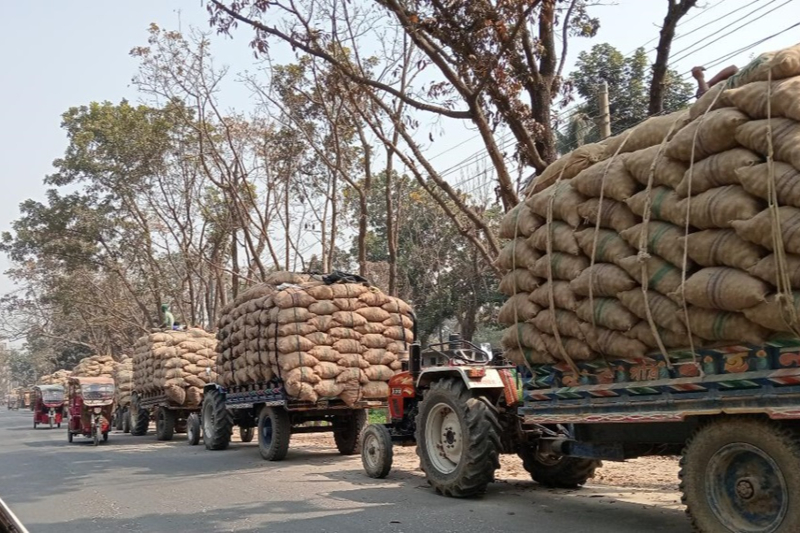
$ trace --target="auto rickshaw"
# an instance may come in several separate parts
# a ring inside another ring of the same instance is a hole
[[[34,429],[40,424],[48,424],[52,430],[54,424],[59,428],[61,427],[65,393],[64,388],[60,385],[37,385],[33,390],[34,414],[33,423]]]
[[[114,407],[114,380],[109,377],[69,377],[68,382],[69,407],[68,412],[68,440],[71,444],[74,435],[82,435],[92,439],[95,446],[99,444],[101,438],[105,442],[111,429],[110,423]]]

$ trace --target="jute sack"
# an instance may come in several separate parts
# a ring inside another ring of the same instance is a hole
[[[553,250],[579,256],[581,252],[575,237],[573,228],[561,221],[553,221],[553,223],[544,225],[534,232],[529,240],[529,244],[539,251],[546,251],[548,239]]]
[[[513,239],[519,237],[528,237],[545,222],[542,218],[532,212],[526,203],[522,202],[506,213],[501,222],[498,237],[505,239]]]
[[[619,235],[616,231],[601,228],[596,231],[595,228],[589,228],[574,234],[580,248],[584,255],[591,258],[593,254],[596,261],[607,263],[615,263],[618,259],[636,254],[635,250],[626,243]]]
[[[560,335],[574,337],[580,339],[584,338],[580,326],[581,322],[577,315],[569,311],[561,309],[556,309],[555,313],[549,309],[545,309],[538,314],[531,322],[539,331],[549,334],[553,334],[556,328]]]
[[[727,267],[709,267],[700,270],[687,279],[684,290],[684,295],[687,302],[698,307],[730,311],[739,311],[756,305],[764,301],[771,288],[767,283],[740,270]]]
[[[597,224],[599,218],[601,227],[608,228],[620,232],[634,225],[639,222],[638,220],[625,203],[619,202],[609,199],[603,199],[602,202],[597,197],[584,202],[577,207],[577,211],[580,217],[584,219],[593,226]]]
[[[766,157],[768,153],[768,124],[771,124],[774,158],[789,164],[800,170],[800,123],[784,118],[775,118],[770,120],[754,120],[741,125],[736,129],[736,138],[739,143]]]
[[[560,342],[552,335],[541,333],[540,335],[549,354],[553,357],[559,360],[565,360],[562,350],[574,361],[589,361],[597,356],[586,343],[576,338],[564,336],[560,338]]]
[[[624,162],[625,156],[618,157],[597,163],[584,170],[571,180],[572,187],[584,196],[599,198],[602,192],[603,197],[620,201],[624,201],[639,190],[640,185],[626,169]]]
[[[291,288],[275,293],[272,297],[273,304],[282,309],[288,309],[298,307],[309,307],[312,303],[316,302],[316,299],[303,290]]]
[[[652,329],[647,322],[640,322],[624,334],[630,338],[635,339],[641,342],[647,347],[651,349],[655,349],[660,348]],[[691,346],[686,333],[682,334],[656,326],[656,331],[664,347],[668,349],[673,348],[682,348]],[[693,345],[697,347],[702,345],[702,340],[693,336]]]
[[[663,295],[668,296],[678,289],[682,282],[681,270],[670,263],[655,255],[651,255],[650,257],[640,261],[639,256],[634,256],[622,259],[618,264],[622,268],[634,279],[643,285],[643,280],[647,280],[649,289],[655,290]]]
[[[537,315],[541,308],[529,299],[529,293],[521,292],[506,301],[500,309],[498,316],[498,323],[505,325],[512,325],[518,322],[524,322],[528,321]]]
[[[767,96],[768,82],[764,81],[749,84],[739,88],[728,90],[726,94],[732,105],[744,112],[752,119],[764,119],[768,118],[768,100]],[[789,118],[800,122],[800,100],[798,96],[800,92],[800,76],[778,81],[772,83],[771,98],[771,107],[769,116]]]
[[[502,249],[495,264],[499,268],[508,271],[518,268],[531,268],[542,255],[532,247],[528,239],[523,237],[519,237],[508,242]]]
[[[776,263],[776,256],[771,254],[766,256],[748,269],[748,273],[769,283],[778,288],[778,267]],[[783,269],[787,275],[792,288],[800,288],[800,256],[791,254],[786,254]]]
[[[693,197],[712,188],[739,184],[737,170],[743,167],[750,167],[761,162],[760,156],[744,148],[734,148],[724,152],[712,155],[696,163],[691,170],[687,169],[682,180],[675,190],[678,195],[685,198],[690,192]]]
[[[617,296],[621,303],[637,317],[647,324],[647,312],[648,306],[653,321],[657,326],[682,335],[687,335],[685,326],[678,316],[682,309],[677,303],[655,291],[647,291],[647,300],[641,288],[620,292]]]
[[[550,292],[552,289],[554,302],[555,306],[562,309],[573,310],[578,306],[578,300],[570,287],[570,282],[566,281],[553,281],[551,290],[551,282],[546,282],[530,294],[531,301],[543,308],[550,308]]]
[[[711,111],[726,107],[730,107],[733,105],[727,97],[728,91],[725,83],[718,83],[713,86],[700,97],[696,101],[689,109],[689,116],[692,121],[696,120],[708,110]]]
[[[610,329],[622,331],[627,331],[638,322],[638,318],[632,313],[616,298],[595,298],[591,300],[587,299],[580,303],[575,311],[576,315],[583,321]]]
[[[526,323],[518,323],[504,330],[501,339],[501,344],[504,349],[523,348],[544,348],[539,337],[540,333],[533,325]]]
[[[743,270],[748,270],[761,260],[768,253],[764,248],[740,238],[734,230],[728,229],[710,229],[689,234],[686,238],[688,255],[694,262],[703,267],[726,266]]]
[[[381,381],[369,381],[368,383],[364,384],[361,390],[363,397],[367,399],[386,398],[389,396],[389,387],[388,383]]]
[[[643,223],[634,226],[620,233],[621,237],[633,247],[638,250],[640,246],[640,241],[644,237],[648,252],[654,252],[677,267],[682,268],[684,261],[684,247],[683,238],[685,234],[683,229],[670,223],[659,221],[650,221],[647,225]]]
[[[744,239],[773,251],[772,233],[773,229],[773,216],[768,208],[749,220],[733,221],[731,225],[738,235]],[[785,251],[789,253],[800,254],[800,209],[788,206],[778,207],[778,214],[781,236]]]
[[[778,204],[791,206],[800,207],[800,172],[792,165],[774,160],[773,165],[774,185]],[[770,164],[765,163],[750,167],[738,169],[737,174],[742,187],[749,193],[765,200],[769,199]]]
[[[743,342],[754,344],[762,344],[769,337],[769,331],[747,319],[742,313],[721,311],[690,306],[687,311],[689,319],[689,328],[692,334],[709,341],[730,341],[738,343]],[[684,320],[684,312],[679,315]]]
[[[741,187],[737,185],[730,185],[724,187],[714,188],[701,193],[694,198],[682,200],[681,206],[684,210],[688,204],[691,224],[699,229],[728,228],[734,220],[744,220],[754,217],[764,208],[763,202],[749,194]]]
[[[552,208],[552,219],[564,221],[574,228],[580,224],[581,220],[576,208],[587,199],[571,187],[571,184],[567,181],[561,181],[530,197],[526,202],[534,213],[546,219],[551,197],[554,197]]]
[[[528,269],[516,269],[503,276],[501,280],[498,291],[507,296],[512,296],[520,292],[531,292],[539,286],[539,281]]]
[[[568,180],[574,177],[581,171],[593,164],[607,158],[607,150],[606,146],[596,143],[589,143],[581,146],[558,159],[547,167],[540,176],[537,176],[525,192],[527,196],[535,194],[546,189],[559,180]]]
[[[607,148],[609,158],[620,148],[620,153],[638,151],[662,143],[665,138],[670,139],[689,122],[689,114],[687,110],[681,110],[669,114],[651,117],[635,127],[603,141]]]
[[[590,294],[595,297],[614,297],[620,292],[630,290],[634,288],[638,285],[622,268],[610,263],[597,263],[581,272],[579,276],[570,282],[570,288],[577,294],[583,296],[589,296]]]
[[[531,270],[534,275],[547,280],[551,279],[548,273],[552,273],[552,279],[557,279],[569,281],[575,278],[590,265],[587,257],[554,252],[553,254],[547,254],[540,258]]]
[[[659,220],[671,223],[679,227],[684,227],[685,223],[685,208],[682,208],[681,200],[675,191],[667,187],[662,186],[654,188],[649,191],[645,190],[638,193],[627,200],[627,204],[633,213],[644,218],[648,198],[650,202],[650,211],[649,218],[652,220]]]
[[[785,304],[781,304],[776,295],[772,295],[764,302],[754,307],[743,311],[745,316],[754,323],[773,331],[787,332],[800,331],[800,322],[793,320],[790,309],[785,306],[790,306],[794,308],[796,317],[800,317],[800,292],[794,292],[790,295],[786,294],[782,296],[784,300]]]
[[[652,173],[652,186],[666,186],[674,189],[683,178],[688,166],[683,162],[667,157],[660,144],[628,154],[624,161],[627,170],[640,184],[647,186],[651,181]],[[655,167],[652,166],[655,161]]]
[[[694,155],[695,162],[714,154],[735,148],[737,144],[736,128],[749,120],[745,114],[734,108],[723,108],[711,112],[689,124],[678,132],[668,144],[666,150],[667,156],[689,163]]]
[[[800,75],[800,44],[782,50],[763,53],[740,70],[726,82],[727,87],[733,88],[743,86],[752,82],[761,81],[768,81],[772,70],[771,80],[778,80]]]
[[[608,355],[626,358],[640,358],[644,357],[647,351],[647,347],[641,342],[635,339],[629,338],[624,334],[619,332],[601,327],[594,327],[590,324],[584,323],[583,329],[587,344],[594,350],[603,354]]]
[[[514,365],[529,366],[552,364],[558,361],[546,352],[538,352],[531,349],[521,349],[518,348],[505,351],[504,357]]]
[[[324,379],[314,385],[314,390],[319,397],[326,398],[333,398],[339,396],[344,389],[344,384],[338,383],[333,379]]]

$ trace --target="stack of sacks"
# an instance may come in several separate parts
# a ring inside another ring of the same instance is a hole
[[[136,341],[132,361],[133,391],[140,395],[163,394],[174,404],[189,407],[198,407],[202,401],[203,387],[208,383],[213,383],[217,376],[213,370],[216,356],[215,348],[216,342],[214,335],[201,329],[193,328],[183,331],[163,331],[143,336]]]
[[[94,355],[80,360],[77,366],[73,368],[71,376],[76,377],[112,377],[114,369],[116,364],[112,356],[108,355]]]
[[[343,283],[327,284],[310,276],[281,272],[270,275],[266,283],[254,287],[241,295],[224,309],[219,323],[217,368],[220,374],[219,383],[226,387],[266,382],[276,378],[283,382],[288,396],[313,403],[322,398],[339,398],[350,406],[361,399],[384,399],[389,395],[388,381],[402,366],[409,344],[413,341],[411,309],[407,303],[384,294],[375,288],[360,283]]]
[[[129,405],[133,386],[133,367],[132,358],[124,354],[116,365],[113,373],[113,377],[115,385],[115,398],[116,404],[123,407]]]
[[[501,252],[497,265],[506,271],[499,289],[510,298],[500,311],[499,322],[509,326],[502,339],[509,358],[519,364],[544,364],[562,360],[583,361],[599,357],[639,357],[652,350],[735,342],[762,343],[777,332],[800,332],[800,291],[795,297],[797,311],[779,307],[777,295],[800,287],[800,82],[800,46],[761,56],[729,81],[713,88],[687,110],[651,119],[590,149],[594,158],[565,156],[569,164],[555,162],[545,184],[537,183],[530,187],[525,201],[509,212],[501,224],[501,237],[511,239]],[[768,209],[770,182],[773,178],[778,208]],[[773,254],[775,242],[781,242],[787,255],[782,262]],[[775,162],[767,164],[771,128]]]
[[[60,385],[66,389],[67,387],[67,380],[73,374],[69,371],[65,370],[59,370],[53,373],[43,376],[39,379],[38,384],[49,385]]]

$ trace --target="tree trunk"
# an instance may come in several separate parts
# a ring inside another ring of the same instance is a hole
[[[682,0],[678,3],[674,0],[668,0],[669,4],[668,11],[661,30],[656,59],[652,69],[653,74],[650,87],[649,98],[648,115],[655,115],[663,112],[663,106],[665,83],[672,43],[674,39],[677,25],[680,20],[690,9],[696,5],[697,0]]]

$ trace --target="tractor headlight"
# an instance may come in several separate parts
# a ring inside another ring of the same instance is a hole
[[[95,407],[93,410],[94,414],[96,414],[98,415],[102,413],[102,408],[100,407]]]

